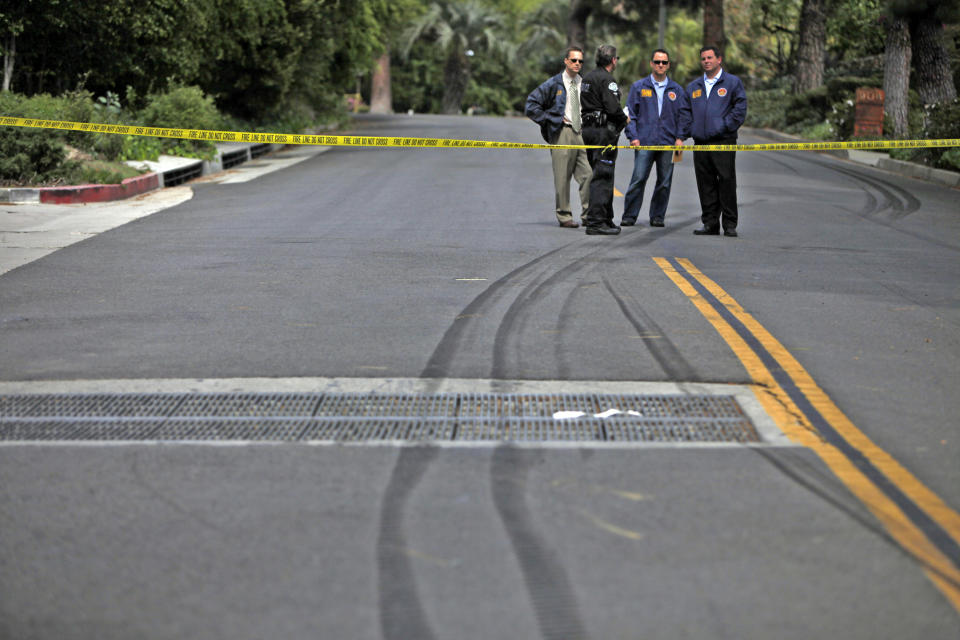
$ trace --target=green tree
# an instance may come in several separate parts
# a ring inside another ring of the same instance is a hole
[[[127,85],[142,94],[165,85],[168,77],[191,78],[197,67],[201,41],[194,34],[206,32],[204,0],[151,0],[144,2],[117,0],[101,5],[75,0],[30,0],[18,6],[19,18],[6,21],[7,31],[19,24],[22,28],[16,39],[16,68],[12,70],[12,83],[17,90],[30,94],[53,91],[59,93],[82,85],[102,96],[108,89],[121,94]]]
[[[478,53],[489,53],[500,52],[511,58],[510,43],[501,38],[505,28],[502,15],[475,0],[460,2],[452,0],[431,3],[425,14],[417,19],[404,34],[403,52],[406,57],[415,42],[423,38],[434,42],[444,55],[444,91],[442,103],[442,113],[459,113],[472,70],[471,58]]]
[[[167,88],[171,80],[187,85],[197,85],[216,98],[219,107],[239,117],[259,122],[295,108],[309,115],[338,108],[344,89],[355,84],[357,73],[368,71],[376,55],[383,51],[384,28],[392,3],[388,0],[117,0],[99,4],[78,0],[20,0],[0,9],[0,45],[6,57],[7,82],[28,95],[46,92],[61,93],[82,86],[99,96],[111,92],[125,96],[128,85],[135,91],[130,95],[144,96]],[[13,68],[14,45],[17,63]]]

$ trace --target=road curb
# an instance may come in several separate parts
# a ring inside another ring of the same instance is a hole
[[[56,204],[75,204],[114,201],[125,199],[158,189],[179,185],[202,176],[223,171],[284,147],[282,144],[261,144],[227,143],[217,145],[217,155],[212,161],[172,156],[160,156],[158,161],[133,161],[126,163],[134,167],[148,169],[149,173],[124,180],[118,184],[97,184],[28,188],[0,188],[0,203],[24,204],[33,203]]]
[[[148,173],[143,175],[123,180],[120,184],[97,184],[72,186],[37,188],[39,203],[50,204],[65,204],[103,202],[129,198],[156,189],[160,187],[160,176],[156,173]]]
[[[911,162],[881,157],[877,163],[877,167],[889,171],[899,173],[906,176],[933,182],[943,185],[956,188],[960,187],[960,173],[945,170],[937,169]]]

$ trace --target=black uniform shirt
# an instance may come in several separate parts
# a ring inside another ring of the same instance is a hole
[[[581,102],[583,114],[600,111],[606,114],[608,122],[621,129],[627,124],[627,117],[622,110],[621,101],[621,92],[613,76],[605,68],[597,67],[586,74],[582,79],[581,94]]]

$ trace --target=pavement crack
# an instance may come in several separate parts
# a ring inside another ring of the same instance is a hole
[[[184,516],[190,520],[198,523],[211,530],[216,532],[221,535],[226,536],[230,535],[230,531],[217,525],[194,511],[185,507],[165,494],[144,477],[139,466],[139,455],[134,455],[130,465],[130,469],[136,484],[145,490],[152,496],[178,513]]]
[[[784,397],[784,393],[777,385],[766,382],[753,381],[753,386],[759,389],[759,391],[779,405],[782,409],[792,420],[793,426],[802,429],[815,437],[823,443],[829,444],[829,442],[823,435],[810,421],[804,413],[789,399]]]

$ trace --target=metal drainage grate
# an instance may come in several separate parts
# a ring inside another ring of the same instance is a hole
[[[163,393],[133,394],[0,395],[0,441],[71,440],[170,440],[385,441],[663,442],[762,442],[757,431],[733,396],[690,395],[445,393],[441,394],[317,393]]]
[[[250,147],[250,154],[251,158],[257,158],[264,155],[272,150],[272,145],[267,143],[261,143]]]
[[[163,172],[163,183],[164,187],[170,187],[179,185],[201,176],[203,167],[202,161],[197,162],[184,167],[173,169]]]
[[[244,148],[222,153],[221,156],[221,165],[224,170],[228,169],[248,161],[248,150],[244,146]]]

